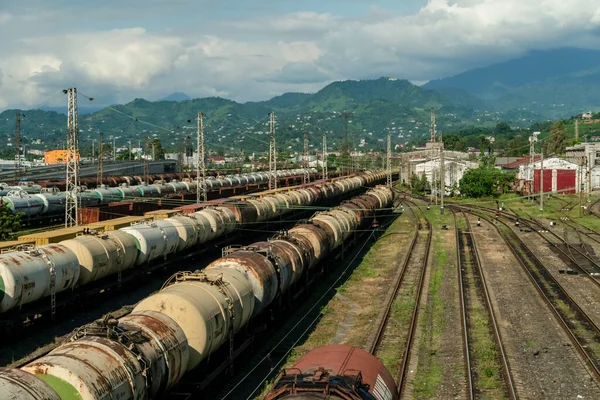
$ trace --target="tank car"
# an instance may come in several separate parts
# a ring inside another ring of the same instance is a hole
[[[44,381],[27,372],[17,369],[0,368],[0,393],[3,399],[18,400],[61,400],[61,397]]]
[[[56,293],[75,287],[79,277],[80,269],[77,257],[70,249],[60,244],[51,244],[24,251],[9,252],[0,255],[0,312],[5,312],[9,310],[51,295],[52,291]]]
[[[359,348],[346,345],[333,344],[321,347],[313,350],[305,355],[289,369],[285,369],[267,396],[266,400],[292,399],[296,400],[341,399],[388,400],[398,400],[397,388],[393,378],[382,362],[373,355]]]
[[[8,195],[1,198],[0,201],[4,204],[15,214],[23,213],[27,216],[33,216],[40,215],[44,207],[44,203],[41,198],[35,195],[32,195],[20,190],[11,190],[6,194]]]

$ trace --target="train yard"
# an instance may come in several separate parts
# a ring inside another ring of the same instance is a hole
[[[95,286],[78,287],[53,321],[47,301],[42,298],[6,311],[3,316],[29,316],[19,340],[32,340],[29,346],[16,345],[11,355],[2,351],[3,365],[13,368],[0,371],[0,388],[17,391],[28,385],[41,393],[37,398],[101,398],[118,395],[124,398],[210,399],[359,398],[365,399],[490,398],[600,398],[600,236],[593,212],[596,202],[587,203],[588,215],[579,219],[577,198],[549,197],[545,213],[534,213],[527,199],[503,203],[501,209],[460,201],[447,203],[444,212],[424,198],[376,185],[380,175],[372,183],[338,184],[338,196],[328,196],[329,204],[317,201],[332,187],[316,181],[313,198],[290,201],[294,188],[278,206],[274,193],[252,198],[259,215],[261,204],[267,205],[271,216],[245,224],[248,212],[238,205],[231,220],[236,227],[192,251],[184,251],[189,239],[173,243],[173,254],[165,260],[152,255],[117,280],[115,270]],[[34,326],[29,312],[43,317]],[[276,212],[293,204],[294,213]],[[103,291],[88,298],[89,290]],[[103,371],[114,371],[109,380]],[[60,335],[57,341],[42,339]],[[33,353],[43,343],[48,347]],[[211,208],[230,208],[223,204]]]

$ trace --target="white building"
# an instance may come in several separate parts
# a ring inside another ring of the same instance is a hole
[[[450,190],[456,183],[457,187],[464,174],[469,169],[478,167],[478,163],[474,162],[466,161],[444,160],[444,178],[446,189],[446,194],[450,194]],[[434,181],[440,180],[440,159],[438,158],[433,160],[418,164],[415,167],[415,173],[420,176],[424,174],[430,184]]]

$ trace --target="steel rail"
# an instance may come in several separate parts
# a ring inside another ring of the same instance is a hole
[[[490,320],[494,334],[494,338],[500,352],[503,367],[504,377],[510,397],[513,399],[518,399],[518,395],[515,383],[511,373],[510,364],[503,345],[502,336],[497,322],[496,313],[492,305],[491,297],[488,290],[488,285],[485,276],[481,267],[481,260],[474,235],[470,234],[473,245],[473,251],[475,255],[477,269],[481,279],[483,291],[485,296],[485,300],[490,316]],[[465,217],[469,231],[472,232],[472,227],[468,218]]]
[[[419,307],[421,303],[421,300],[429,258],[433,233],[432,227],[424,212],[419,208],[425,222],[428,230],[424,257],[420,275],[417,284],[417,292],[415,296],[415,306],[411,315],[411,320],[405,347],[403,353],[402,361],[398,375],[398,396],[401,397],[406,387],[406,378],[408,367],[410,361],[411,351],[418,321]]]
[[[513,254],[544,301],[583,358],[590,368],[596,379],[600,379],[600,369],[595,358],[586,351],[586,345],[579,340],[565,319],[547,296],[542,287],[541,278],[537,278],[527,265],[530,262],[532,262],[537,265],[539,271],[545,270],[548,274],[544,274],[547,282],[558,289],[557,294],[561,295],[567,300],[571,310],[576,312],[590,327],[594,334],[600,336],[600,329],[578,305],[571,297],[568,293],[545,268],[540,260],[508,226],[504,221],[498,221],[507,227],[516,240],[517,244],[511,242],[507,234],[502,232],[499,227],[494,224],[496,229],[504,239]],[[520,255],[516,249],[517,245],[524,251],[531,260],[526,262],[525,256]],[[484,218],[490,218],[484,214]]]
[[[465,359],[465,364],[468,388],[469,392],[469,399],[475,399],[475,386],[473,382],[473,371],[471,363],[470,344],[471,344],[467,319],[466,301],[465,290],[463,283],[463,279],[464,279],[462,271],[463,266],[461,254],[461,249],[459,237],[460,237],[460,231],[458,225],[458,220],[455,209],[450,207],[451,211],[452,211],[455,223],[455,234],[457,250],[457,271],[461,308],[461,315],[464,347],[463,351]]]

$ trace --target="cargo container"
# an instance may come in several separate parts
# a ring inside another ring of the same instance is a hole
[[[95,223],[89,224],[85,227],[97,230],[101,230],[108,231],[117,230],[121,228],[130,226],[132,223],[136,223],[141,221],[145,219],[145,217],[137,216],[127,216],[125,217],[117,218],[99,222]]]
[[[63,228],[55,230],[44,232],[19,236],[17,241],[24,242],[31,242],[38,246],[54,243],[57,243],[63,240],[71,239],[77,236],[77,234],[83,232],[84,226],[77,226],[75,227]]]
[[[151,211],[144,213],[144,217],[149,219],[160,220],[166,219],[171,217],[181,212],[180,210],[172,209],[161,209],[157,210]]]
[[[34,242],[32,241],[21,241],[17,240],[15,241],[6,241],[0,242],[0,252],[6,251],[15,248],[16,246],[20,246],[30,244],[34,244]]]

